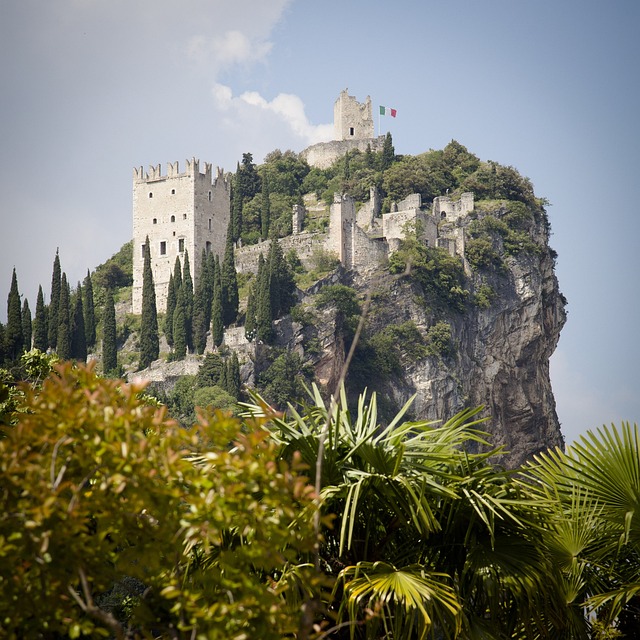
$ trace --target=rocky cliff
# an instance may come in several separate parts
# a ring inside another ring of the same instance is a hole
[[[504,465],[514,467],[540,450],[563,443],[549,377],[549,359],[557,344],[565,319],[564,300],[554,273],[554,252],[548,247],[548,225],[545,212],[539,204],[491,202],[459,222],[468,242],[464,273],[459,259],[436,249],[412,256],[410,248],[392,257],[390,264],[363,272],[337,272],[327,286],[339,284],[351,287],[362,302],[370,291],[372,295],[364,332],[347,383],[354,395],[365,386],[378,392],[379,403],[390,415],[416,394],[410,413],[413,418],[446,419],[464,408],[484,406],[482,415],[490,418],[481,428],[490,433],[492,444],[505,446]],[[329,387],[334,384],[353,335],[353,323],[344,318],[338,304],[317,306],[317,286],[304,296],[301,307],[309,312],[303,323],[280,322],[280,339],[313,363],[317,379]],[[456,266],[447,260],[460,262],[459,272],[446,270]],[[412,257],[416,263],[402,270],[403,260],[410,262]]]

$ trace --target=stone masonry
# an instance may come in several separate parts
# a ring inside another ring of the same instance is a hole
[[[133,278],[132,311],[137,314],[141,313],[142,303],[142,278],[144,261],[143,250],[146,238],[149,237],[157,308],[160,313],[165,311],[169,278],[174,268],[177,256],[183,264],[187,250],[195,287],[199,273],[202,251],[212,252],[222,259],[230,216],[230,196],[229,181],[219,168],[212,179],[212,164],[204,163],[204,173],[200,172],[199,159],[187,160],[185,172],[181,173],[177,162],[168,164],[167,175],[162,175],[160,164],[144,172],[142,167],[133,170]]]

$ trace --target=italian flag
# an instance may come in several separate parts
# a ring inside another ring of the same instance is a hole
[[[397,114],[397,110],[395,109],[383,106],[379,106],[380,112],[379,110],[380,115],[390,115],[390,116],[395,118]]]

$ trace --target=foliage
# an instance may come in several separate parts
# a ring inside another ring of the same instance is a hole
[[[305,382],[308,374],[299,355],[295,352],[287,351],[277,356],[269,367],[259,375],[258,386],[261,393],[274,407],[283,409],[290,403],[298,402],[305,394]]]
[[[451,327],[446,321],[438,321],[427,330],[426,340],[428,345],[427,350],[431,355],[446,356],[453,354],[452,334]]]
[[[48,346],[47,337],[47,313],[44,301],[44,297],[41,284],[39,285],[36,303],[36,308],[33,329],[33,347],[41,351],[46,351]]]
[[[346,318],[360,315],[361,310],[357,297],[357,292],[352,287],[338,284],[334,285],[328,285],[322,288],[316,296],[314,304],[319,309],[331,306],[336,308],[336,310]]]
[[[73,297],[71,320],[71,336],[70,353],[71,357],[84,362],[87,358],[87,343],[84,318],[83,295],[81,284],[78,282],[77,288]]]
[[[87,274],[84,280],[83,293],[83,303],[84,319],[86,342],[88,348],[93,348],[96,343],[96,326],[95,307],[92,278],[88,269]]]
[[[181,360],[185,358],[187,349],[187,336],[186,305],[184,295],[185,286],[182,286],[178,291],[175,308],[173,314],[173,328],[172,332],[173,338],[173,347],[171,355],[171,360]]]
[[[158,322],[155,292],[151,262],[150,242],[148,236],[145,243],[144,256],[142,291],[141,326],[140,335],[140,355],[138,367],[141,369],[147,368],[159,355],[159,345]]]
[[[52,274],[50,300],[48,310],[48,346],[54,349],[56,348],[58,325],[58,310],[61,288],[61,267],[58,249],[54,259]]]
[[[420,283],[425,293],[427,303],[446,307],[458,312],[464,311],[468,294],[466,279],[461,261],[458,257],[450,256],[444,249],[428,247],[417,240],[417,233],[408,233],[400,245],[400,249],[392,254],[389,261],[389,269],[392,274],[401,274],[405,273],[414,280]]]
[[[475,292],[473,300],[475,305],[481,309],[486,309],[490,307],[496,297],[496,293],[493,288],[489,285],[485,283],[480,285]]]
[[[27,298],[25,298],[22,306],[21,315],[23,334],[23,348],[26,350],[30,350],[32,345],[33,331],[31,312]]]
[[[477,270],[481,269],[502,268],[503,264],[499,253],[494,249],[493,244],[489,238],[485,237],[470,237],[465,244],[465,256],[473,269]]]
[[[234,411],[237,409],[236,400],[229,392],[216,385],[209,387],[200,387],[195,389],[193,400],[194,406],[209,410],[220,409],[226,411]]]
[[[223,314],[223,321],[225,327],[236,321],[238,313],[239,301],[238,291],[237,276],[235,267],[233,239],[231,233],[231,228],[228,229],[224,257],[220,270],[221,276],[221,299]]]
[[[481,262],[480,266],[497,266],[497,258],[486,250],[484,256],[479,255],[477,250],[479,246],[477,240],[484,240],[484,247],[488,244],[492,244],[491,240],[498,237],[503,245],[506,255],[516,255],[522,252],[540,254],[542,247],[534,242],[528,230],[522,228],[527,218],[523,218],[518,214],[514,215],[506,214],[499,217],[495,215],[487,215],[471,223],[469,227],[471,238],[471,258]],[[517,205],[524,206],[520,203],[508,203]]]
[[[163,325],[163,330],[169,346],[173,347],[173,317],[176,305],[176,293],[173,274],[170,274],[168,288],[166,306],[166,310]]]
[[[71,303],[70,296],[70,288],[67,280],[66,273],[62,272],[59,303],[57,317],[58,324],[55,350],[59,357],[64,360],[71,358],[71,312],[70,307]]]
[[[311,551],[315,540],[311,524],[313,493],[304,481],[296,458],[290,466],[277,460],[275,448],[257,420],[243,430],[239,420],[220,414],[207,418],[187,433],[165,417],[164,409],[146,406],[139,398],[141,387],[96,377],[90,369],[65,365],[46,380],[40,392],[28,389],[19,423],[0,441],[0,468],[3,479],[0,507],[0,618],[4,633],[16,637],[77,637],[82,636],[204,638],[219,639],[254,637],[277,640],[299,629],[301,613],[295,576],[313,592],[313,577],[305,566],[290,564]],[[119,591],[129,598],[112,605]],[[127,583],[143,588],[125,590]]]
[[[93,284],[102,289],[125,287],[133,284],[133,239],[123,245],[117,253],[96,268],[93,275]]]
[[[14,266],[13,270],[11,282],[7,303],[7,323],[4,333],[5,350],[6,356],[9,361],[16,361],[20,356],[24,348],[24,341],[22,315],[20,296],[18,287],[16,271]]]
[[[550,637],[546,627],[563,608],[554,584],[546,578],[553,573],[553,566],[526,537],[538,504],[527,500],[509,475],[491,463],[493,452],[472,455],[468,450],[484,443],[485,434],[478,431],[473,411],[465,411],[438,428],[430,422],[402,422],[403,410],[386,427],[378,423],[376,397],[360,397],[356,411],[349,410],[344,392],[331,413],[314,386],[312,405],[300,413],[290,409],[290,416],[273,419],[273,429],[285,459],[299,452],[312,471],[321,470],[319,481],[324,512],[337,515],[332,527],[324,529],[318,565],[338,582],[327,604],[351,630],[341,637],[388,638],[536,637]]]
[[[117,351],[116,324],[115,309],[113,296],[113,292],[108,288],[105,293],[105,300],[103,308],[102,325],[102,369],[104,374],[108,375],[118,370]]]

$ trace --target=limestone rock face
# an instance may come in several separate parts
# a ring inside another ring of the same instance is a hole
[[[484,406],[481,416],[490,418],[479,428],[489,433],[492,446],[503,446],[506,453],[500,463],[513,468],[542,449],[563,445],[549,374],[549,359],[555,349],[566,318],[564,303],[554,272],[553,252],[548,247],[546,230],[542,221],[530,230],[540,249],[511,255],[503,254],[503,266],[499,271],[468,272],[470,300],[480,286],[490,286],[495,296],[489,305],[467,304],[464,311],[435,310],[419,284],[407,276],[392,276],[386,271],[344,274],[342,281],[357,290],[362,298],[369,288],[374,294],[366,324],[365,341],[388,328],[411,321],[424,338],[435,322],[445,321],[451,328],[450,353],[416,357],[411,344],[400,344],[401,367],[384,377],[374,367],[367,372],[366,387],[378,392],[379,404],[386,404],[396,411],[415,393],[410,417],[422,419],[445,420],[464,408]],[[324,311],[315,334],[322,348],[315,360],[317,378],[324,383],[334,383],[345,356],[345,349],[340,332],[334,331],[335,323]],[[351,392],[358,393],[358,382],[350,381]]]

